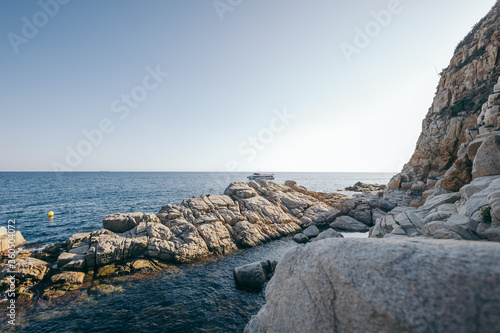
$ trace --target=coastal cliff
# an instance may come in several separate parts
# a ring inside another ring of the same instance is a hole
[[[399,207],[376,222],[370,237],[424,237],[500,241],[500,196],[499,192],[500,162],[500,1],[489,12],[458,45],[448,67],[443,70],[433,103],[423,122],[422,132],[417,142],[415,152],[401,172],[393,177],[385,190],[384,197]]]
[[[499,53],[500,41],[500,3],[497,2],[491,10],[458,45],[448,67],[443,69],[434,100],[422,124],[422,131],[411,159],[403,168],[400,174],[396,175],[389,184],[389,190],[403,190],[426,191],[424,198],[434,193],[456,192],[464,185],[470,183],[473,178],[472,172],[475,155],[479,147],[476,140],[485,138],[499,129],[500,123],[500,86],[499,82],[500,72],[500,57]]]

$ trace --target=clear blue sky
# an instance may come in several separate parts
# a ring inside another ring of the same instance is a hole
[[[347,1],[319,0],[219,0],[217,12],[212,1],[150,0],[73,0],[54,8],[54,0],[41,0],[52,5],[44,12],[38,1],[5,0],[0,2],[1,131],[0,136],[0,171],[50,171],[58,168],[79,171],[107,170],[116,171],[225,171],[229,168],[253,171],[398,171],[411,155],[421,128],[421,122],[431,104],[439,78],[436,72],[447,66],[456,45],[494,4],[495,0],[401,0],[398,9],[378,29],[371,11],[387,10],[392,1],[367,0]],[[372,28],[369,45],[360,47],[348,63],[340,45],[355,45],[356,29]],[[283,121],[275,115],[283,111],[294,116]],[[147,77],[158,68],[169,76]],[[82,131],[95,133],[93,144]],[[136,100],[125,101],[133,93]]]

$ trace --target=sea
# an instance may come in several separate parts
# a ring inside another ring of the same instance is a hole
[[[79,291],[78,295],[65,301],[47,302],[37,296],[32,307],[19,314],[15,326],[7,325],[2,315],[4,303],[0,302],[0,317],[1,331],[12,332],[242,332],[250,317],[256,314],[265,301],[264,291],[259,292],[239,289],[235,286],[232,274],[234,267],[261,260],[277,260],[289,249],[297,245],[288,237],[249,249],[241,250],[225,256],[214,256],[194,263],[171,266],[164,271],[139,278],[109,279],[97,282],[105,287],[94,286]],[[102,218],[108,214],[131,212],[158,212],[165,204],[178,204],[187,199],[204,194],[223,194],[230,182],[247,181],[248,173],[184,172],[0,172],[0,225],[7,226],[8,220],[15,220],[17,228],[27,241],[27,247],[40,247],[46,244],[65,241],[71,234],[102,229]],[[386,184],[395,173],[283,173],[275,173],[275,181],[282,184],[287,180],[292,180],[312,191],[344,193],[343,189],[360,181],[368,183]],[[48,211],[54,212],[53,218],[49,218]]]

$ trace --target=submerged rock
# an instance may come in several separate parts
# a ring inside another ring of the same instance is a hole
[[[273,261],[266,261],[256,262],[242,266],[237,267],[233,270],[233,274],[235,281],[238,286],[251,288],[256,289],[261,289],[269,276],[273,274],[277,263]]]
[[[245,329],[245,333],[262,332],[450,332],[500,331],[500,300],[497,296],[500,292],[500,267],[497,262],[500,257],[500,244],[479,242],[405,239],[376,240],[372,239],[330,239],[291,249],[282,258],[266,290],[266,302],[257,315],[253,317]]]

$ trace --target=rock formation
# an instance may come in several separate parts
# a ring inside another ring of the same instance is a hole
[[[413,155],[400,174],[393,177],[384,194],[384,198],[399,207],[376,220],[371,232],[371,237],[396,237],[421,236],[473,240],[486,239],[500,242],[497,222],[489,216],[492,207],[496,207],[500,190],[497,179],[500,175],[500,6],[498,1],[488,15],[479,22],[457,47],[449,66],[443,70],[435,99],[423,123],[422,131]],[[402,208],[409,205],[413,207]]]
[[[81,233],[73,235],[64,243],[47,246],[43,251],[26,252],[26,258],[19,258],[16,265],[18,285],[32,286],[37,283],[49,279],[54,286],[66,286],[70,284],[81,284],[86,272],[96,277],[133,272],[152,266],[157,262],[185,263],[212,254],[225,254],[240,248],[253,247],[278,238],[296,233],[306,228],[304,237],[309,239],[318,235],[319,231],[317,227],[326,227],[341,214],[342,204],[348,197],[340,194],[313,193],[291,181],[284,185],[262,180],[256,180],[248,183],[240,182],[232,183],[226,190],[224,195],[204,195],[186,200],[178,205],[165,205],[157,214],[136,212],[111,214],[103,218],[104,229],[98,231]],[[0,290],[8,287],[7,275],[8,267],[4,263],[0,276]],[[355,210],[356,204],[350,206]]]
[[[500,291],[500,267],[497,262],[500,255],[500,244],[484,242],[450,241],[418,239],[390,239],[386,240],[366,239],[342,239],[337,238],[314,242],[303,247],[299,246],[288,251],[279,262],[274,274],[266,289],[266,303],[247,325],[245,333],[272,332],[500,332],[500,300],[497,296]]]

